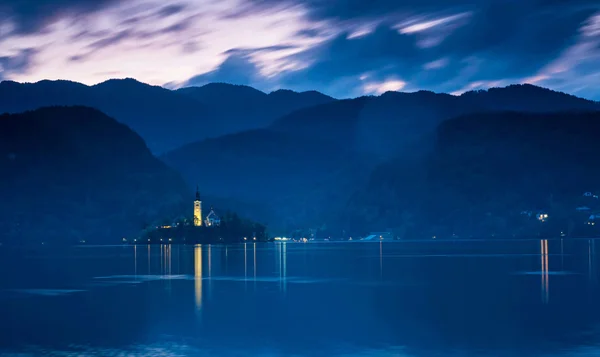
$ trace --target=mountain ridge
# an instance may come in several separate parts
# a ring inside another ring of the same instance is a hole
[[[131,78],[112,79],[90,86],[77,82],[61,80],[44,80],[33,83],[21,83],[13,81],[0,81],[0,113],[18,113],[43,107],[59,105],[79,105],[96,108],[132,128],[143,137],[154,153],[161,153],[174,149],[186,143],[239,131],[266,126],[277,117],[302,107],[318,104],[330,99],[297,93],[283,101],[248,87],[238,87],[226,84],[220,86],[224,91],[223,95],[210,93],[203,98],[183,94],[187,91],[197,92],[203,87],[192,87],[180,92],[157,86],[148,85]],[[261,103],[247,93],[260,93],[268,102]],[[244,89],[241,94],[233,89]],[[211,87],[220,87],[217,83]]]

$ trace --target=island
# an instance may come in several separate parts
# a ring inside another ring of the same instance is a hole
[[[170,219],[163,220],[163,223],[149,225],[136,237],[132,239],[123,238],[124,243],[139,244],[193,244],[226,243],[267,241],[269,239],[265,225],[247,219],[241,218],[238,214],[231,212],[226,212],[221,218],[212,206],[207,215],[203,215],[200,193],[197,186],[193,207],[193,216],[189,217],[185,215]]]

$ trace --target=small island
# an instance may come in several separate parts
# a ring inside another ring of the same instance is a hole
[[[125,242],[136,244],[195,244],[218,243],[234,243],[252,241],[267,241],[268,237],[265,225],[242,218],[235,213],[227,212],[220,218],[212,207],[207,215],[203,217],[202,202],[197,186],[193,207],[193,217],[180,216],[166,224],[156,224],[146,227],[132,242],[124,238]]]

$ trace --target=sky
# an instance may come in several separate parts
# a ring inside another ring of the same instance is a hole
[[[340,98],[382,93],[389,90],[414,91],[423,89],[458,94],[470,90],[502,86],[514,83],[530,83],[600,101],[600,0],[590,0],[0,0],[0,80],[34,82],[44,79],[67,79],[91,85],[113,78],[134,78],[143,82],[172,88],[218,82],[249,85],[267,92],[282,88],[297,90],[316,90]]]

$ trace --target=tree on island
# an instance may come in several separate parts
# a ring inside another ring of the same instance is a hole
[[[150,226],[141,232],[138,238],[140,243],[181,243],[188,244],[211,243],[231,243],[240,242],[245,240],[262,241],[267,241],[268,237],[266,226],[262,224],[246,219],[241,218],[236,213],[228,212],[222,216],[220,225],[216,226],[198,226],[191,224],[195,219],[191,217],[180,216],[169,219],[164,219],[157,222],[171,222],[167,224],[158,223]]]

